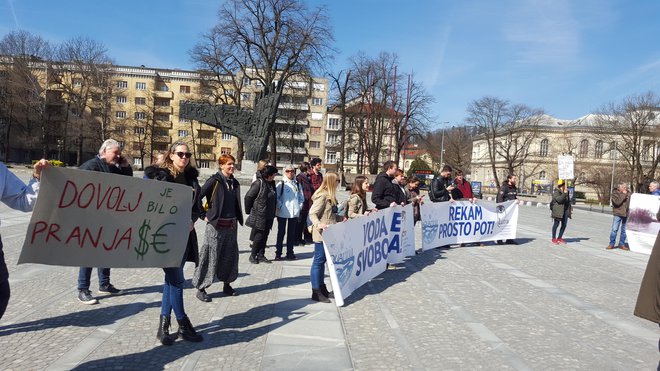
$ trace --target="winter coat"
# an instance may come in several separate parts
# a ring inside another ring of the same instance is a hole
[[[431,189],[428,191],[433,194],[430,195],[431,201],[436,202],[448,202],[451,198],[451,194],[447,189],[451,184],[451,180],[440,175],[432,181],[431,185]]]
[[[562,219],[564,214],[564,209],[568,207],[568,217],[571,218],[572,214],[572,207],[570,203],[570,194],[567,192],[562,192],[560,189],[556,188],[553,191],[552,199],[551,218]]]
[[[372,198],[371,199],[377,209],[381,210],[389,207],[392,202],[396,202],[398,198],[397,192],[401,193],[398,186],[392,183],[393,177],[388,176],[384,171],[377,175],[377,176],[373,186]]]
[[[630,198],[630,192],[624,194],[617,189],[612,194],[612,203],[613,207],[612,209],[613,215],[621,217],[626,217],[628,213],[628,210]]]
[[[232,201],[236,203],[236,217],[238,222],[243,225],[244,221],[240,197],[240,183],[233,177],[228,179],[218,171],[208,179],[202,187],[201,192],[203,198],[210,202],[210,207],[205,214],[201,216],[202,219],[206,218],[208,223],[213,223],[220,218],[219,217],[225,202],[229,202]],[[230,185],[235,192],[235,196],[231,201],[226,198]],[[215,196],[213,200],[212,198],[214,188],[215,190]]]
[[[245,206],[245,210],[249,215],[246,221],[246,225],[256,230],[267,231],[272,228],[276,207],[276,194],[274,184],[263,179],[258,178],[251,186],[244,198]]]
[[[93,158],[89,160],[82,164],[79,168],[81,170],[87,170],[101,172],[116,174],[122,175],[133,176],[133,170],[131,166],[122,167],[114,165],[109,165],[102,159],[98,155]]]
[[[415,222],[421,220],[420,207],[420,201],[417,197],[419,196],[419,188],[411,189],[407,186],[405,188],[407,193],[408,201],[408,203],[412,202],[413,206],[414,216],[414,220]]]
[[[276,213],[276,217],[289,218],[297,218],[301,211],[304,201],[304,197],[302,188],[295,179],[291,180],[285,177],[276,187],[277,198]]]
[[[337,211],[338,205],[333,206],[331,201],[326,192],[316,192],[313,196],[312,201],[312,205],[309,213],[309,217],[312,223],[312,238],[314,242],[323,242],[322,233],[318,225],[322,223],[328,225],[337,223],[338,219]]]
[[[646,270],[642,280],[636,304],[634,311],[634,315],[656,323],[660,323],[660,232],[657,237],[647,264]]]
[[[473,198],[472,188],[470,183],[464,179],[462,183],[455,179],[454,182],[456,184],[457,188],[461,193],[462,198],[461,196],[460,198],[471,199]]]
[[[191,213],[191,220],[194,224],[203,214],[203,210],[201,204],[201,189],[198,182],[198,177],[199,173],[197,169],[190,166],[184,169],[182,178],[176,179],[168,169],[160,167],[155,164],[144,169],[144,176],[149,179],[177,183],[186,185],[192,187],[192,193],[193,203]],[[199,261],[198,250],[198,244],[197,235],[194,227],[189,233],[186,249],[184,256],[184,261],[194,262],[196,267]]]
[[[350,219],[364,215],[367,209],[367,202],[361,198],[359,194],[355,193],[351,194],[348,200],[348,206],[347,217]]]
[[[401,204],[406,204],[408,203],[408,199],[405,188],[397,183],[397,182],[393,180],[392,182],[394,190],[395,190],[395,202],[400,205]]]
[[[516,200],[517,198],[517,188],[505,182],[501,187],[498,193],[496,198],[496,202],[499,203],[512,200]]]

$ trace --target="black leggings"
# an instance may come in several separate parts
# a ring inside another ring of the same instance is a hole
[[[0,284],[0,319],[2,318],[4,314],[8,304],[10,296],[10,288],[8,280],[5,281],[1,283]]]

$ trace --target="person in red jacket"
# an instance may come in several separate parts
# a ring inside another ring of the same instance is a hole
[[[455,171],[456,176],[454,182],[460,191],[462,195],[462,199],[466,199],[474,202],[473,192],[472,194],[471,184],[463,178],[463,174],[462,170],[458,169]]]

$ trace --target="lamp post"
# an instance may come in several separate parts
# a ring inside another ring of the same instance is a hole
[[[440,170],[443,165],[444,167],[444,143],[445,129],[443,126],[442,131],[441,147],[440,166],[439,164]],[[439,124],[449,124],[448,120],[447,122],[442,122]]]

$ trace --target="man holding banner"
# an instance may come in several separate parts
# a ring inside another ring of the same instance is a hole
[[[27,212],[31,211],[34,206],[39,190],[39,182],[42,169],[50,165],[44,158],[34,164],[34,172],[33,177],[26,186],[17,176],[10,172],[4,164],[0,161],[0,200],[10,208]],[[7,307],[10,296],[10,288],[8,278],[8,270],[4,259],[3,246],[0,238],[0,319],[1,319]]]
[[[120,143],[115,140],[109,139],[104,141],[100,148],[97,156],[82,164],[79,169],[116,174],[124,175],[133,177],[133,170],[126,158],[122,156]],[[79,271],[78,282],[78,300],[84,304],[97,304],[98,300],[91,295],[91,291],[89,290],[92,270],[92,267],[81,267]],[[122,291],[117,289],[110,283],[110,268],[97,268],[99,283],[99,291],[103,293],[112,294],[118,294]]]
[[[513,174],[509,174],[506,181],[502,185],[497,195],[496,200],[497,203],[500,203],[513,200],[517,200],[517,176]],[[506,241],[498,240],[496,244],[517,244],[515,240],[511,239],[507,239]]]

